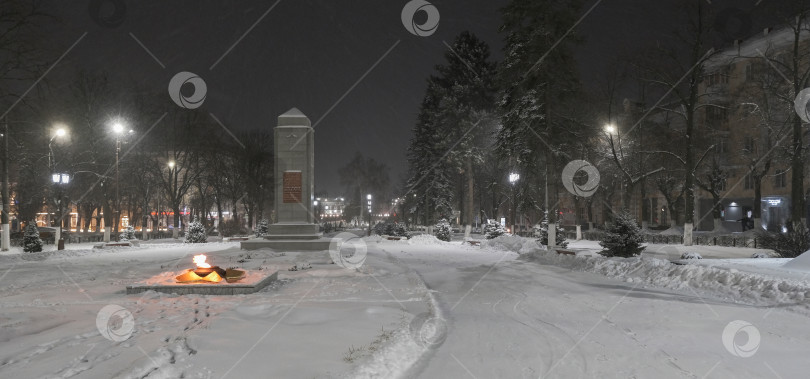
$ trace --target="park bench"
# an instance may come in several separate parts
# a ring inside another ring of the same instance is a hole
[[[562,249],[556,249],[557,254],[568,255],[570,255],[575,256],[576,254],[574,251]]]

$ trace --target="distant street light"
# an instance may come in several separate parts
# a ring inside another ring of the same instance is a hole
[[[169,168],[169,178],[168,182],[172,193],[176,193],[176,182],[175,178],[176,173],[175,171],[176,163],[174,160],[170,160],[167,164]],[[173,222],[177,224],[177,226],[172,228],[172,238],[179,238],[179,233],[178,229],[180,226],[179,222]],[[169,225],[169,219],[167,213],[166,220],[166,224],[168,228]],[[175,220],[181,215],[176,214],[173,216]]]
[[[112,126],[113,132],[119,135],[122,133],[123,133],[124,129],[125,129],[123,123],[119,121],[117,121],[112,124]]]
[[[58,137],[64,137],[67,133],[66,128],[60,125],[55,128],[53,135],[50,139],[48,145],[49,153],[48,160],[49,170],[53,173],[53,157],[52,144],[54,140]]]
[[[615,134],[617,129],[616,130],[616,126],[613,124],[606,124],[604,128],[605,132],[611,135]]]
[[[516,233],[515,229],[516,217],[516,213],[515,192],[514,188],[516,182],[520,179],[520,175],[517,173],[510,173],[508,179],[511,185],[512,192],[511,201],[512,205],[511,214],[511,221],[512,229],[511,231],[513,234]]]
[[[372,226],[372,196],[371,194],[367,194],[366,198],[367,198],[368,211],[369,217],[369,221],[368,234],[370,237]]]

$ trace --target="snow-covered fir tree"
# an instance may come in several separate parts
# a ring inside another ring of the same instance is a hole
[[[377,222],[372,228],[372,232],[376,235],[384,235],[385,233],[385,227],[386,227],[384,222]]]
[[[417,216],[417,223],[430,224],[439,216],[450,214],[458,196],[463,196],[464,210],[461,219],[469,224],[473,218],[474,168],[482,162],[484,154],[490,151],[489,129],[493,128],[494,99],[495,64],[489,60],[489,46],[471,33],[462,31],[445,53],[445,63],[436,66],[437,75],[428,78],[427,90],[423,99],[408,151],[409,177],[407,186],[414,196],[407,199],[408,206]],[[458,192],[457,183],[460,174],[466,189]]]
[[[205,228],[196,216],[195,219],[192,223],[190,223],[185,235],[185,243],[203,243],[207,242],[207,233]]]
[[[493,239],[497,237],[505,234],[505,230],[503,226],[499,223],[491,220],[488,220],[484,227],[484,233],[486,239]]]
[[[42,252],[43,242],[40,237],[38,229],[35,222],[31,221],[26,228],[23,241],[23,252]]]
[[[538,238],[538,243],[544,246],[548,246],[548,219],[545,215],[540,224],[534,225],[534,231],[535,237]],[[568,241],[566,241],[565,230],[562,225],[556,224],[555,242],[557,247],[567,248],[568,244]]]
[[[394,236],[395,234],[395,226],[394,224],[390,222],[386,222],[384,230],[384,234],[390,236]]]
[[[135,234],[135,230],[133,226],[131,224],[124,229],[123,229],[119,235],[119,239],[123,241],[133,240],[137,239]]]
[[[437,239],[444,241],[449,242],[451,238],[451,230],[449,222],[445,219],[441,219],[434,227],[434,234]]]
[[[403,237],[410,238],[410,234],[407,229],[403,223],[396,223],[395,228],[395,235],[398,236]]]
[[[264,236],[268,233],[269,225],[269,221],[266,219],[261,219],[258,223],[255,232],[256,237],[260,237]]]
[[[626,210],[616,213],[613,221],[599,243],[605,249],[599,254],[609,257],[631,257],[640,255],[644,248],[641,244],[643,240],[642,232],[632,215]]]
[[[500,122],[495,135],[495,151],[500,159],[513,162],[511,168],[522,174],[520,180],[514,183],[518,209],[530,209],[543,201],[542,183],[546,172],[551,173],[560,162],[558,157],[566,155],[580,146],[585,127],[566,116],[569,103],[581,90],[573,53],[576,38],[567,38],[568,25],[578,17],[580,2],[563,2],[548,0],[511,0],[502,10],[503,23],[501,29],[505,37],[502,62],[498,66],[498,79],[500,91],[497,103],[499,107]],[[556,190],[549,195],[556,197]],[[537,64],[542,60],[542,68]]]

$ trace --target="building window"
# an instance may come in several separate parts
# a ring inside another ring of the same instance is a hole
[[[709,74],[708,77],[709,87],[717,84],[727,84],[729,75],[729,69],[728,68]]]
[[[754,181],[752,176],[749,172],[744,178],[744,189],[748,190],[753,189],[754,185]]]
[[[753,71],[752,64],[748,63],[745,67],[745,80],[751,80],[753,76]]]
[[[715,106],[711,106],[706,109],[706,118],[707,122],[714,125],[721,124],[725,124],[728,119],[728,109]]]
[[[775,185],[774,183],[775,188],[785,188],[787,184],[786,171],[784,170],[776,170],[775,177]]]

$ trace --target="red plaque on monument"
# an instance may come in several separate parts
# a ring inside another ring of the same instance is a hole
[[[283,203],[302,203],[302,173],[299,171],[285,171],[283,174]]]

